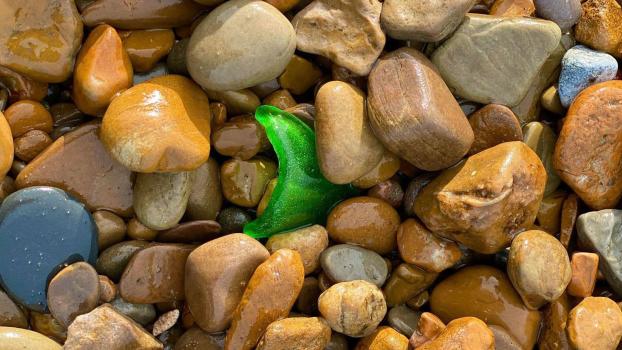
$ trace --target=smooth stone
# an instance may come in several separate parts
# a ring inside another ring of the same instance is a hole
[[[380,254],[384,254],[388,253],[394,249],[396,245],[396,240],[397,230],[400,223],[400,218],[398,212],[386,202],[376,198],[363,196],[348,199],[343,201],[333,208],[328,217],[326,228],[331,239],[337,242],[358,245],[376,252]]]
[[[401,263],[391,272],[391,276],[384,286],[383,290],[386,300],[388,306],[394,306],[404,304],[424,293],[427,288],[435,282],[438,274],[425,271],[413,265]]]
[[[66,327],[60,324],[51,314],[47,313],[41,313],[34,311],[30,311],[30,318],[31,330],[44,335],[57,342],[62,343],[66,342],[67,332]]]
[[[210,122],[211,116],[208,97],[191,79],[177,75],[166,75],[151,79],[147,82],[135,85],[115,98],[107,109],[102,122],[101,139],[113,158],[131,170],[139,172],[173,172],[195,170],[208,159],[210,148]]]
[[[16,138],[23,135],[27,132],[33,130],[40,130],[49,133],[52,131],[53,121],[52,116],[45,106],[39,102],[31,100],[21,100],[12,104],[4,111],[4,115],[10,127],[13,137]]]
[[[544,193],[546,177],[545,169],[537,155],[523,142],[506,142],[493,147],[472,156],[459,166],[446,170],[424,187],[415,200],[415,212],[429,230],[439,236],[457,241],[479,253],[490,254],[495,253],[508,246],[516,234],[528,228],[533,224]]]
[[[404,196],[404,192],[399,182],[392,179],[390,179],[377,184],[371,188],[367,192],[368,196],[384,200],[385,201],[395,208],[401,207]]]
[[[14,140],[14,147],[15,157],[26,162],[33,160],[33,159],[50,145],[51,145],[53,141],[47,133],[39,130],[32,130]]]
[[[124,0],[97,0],[81,11],[85,25],[91,27],[102,23],[106,23],[116,28],[123,29],[154,29],[180,27],[185,25],[189,25],[193,20],[204,8],[196,2],[191,0],[163,0],[155,2],[148,1],[132,2],[128,2]]]
[[[417,328],[421,313],[413,310],[409,307],[405,305],[398,305],[390,309],[387,316],[387,321],[389,325],[402,334],[409,338],[414,333]]]
[[[51,280],[48,287],[47,294],[48,306],[53,317],[64,327],[68,327],[74,319],[78,316],[89,312],[98,306],[99,296],[99,281],[98,274],[92,266],[84,262],[78,262],[64,268],[56,275]]]
[[[439,238],[433,235],[425,226],[415,219],[406,219],[399,227],[397,234],[397,246],[401,257],[404,262],[415,265],[427,271],[438,273],[455,265],[462,257],[462,253],[459,247],[456,243]]]
[[[63,350],[98,349],[119,350],[130,349],[153,350],[159,350],[163,349],[162,344],[131,319],[119,313],[108,304],[104,304],[87,314],[78,316],[74,322],[69,326],[68,331],[67,340],[64,345]]]
[[[34,80],[28,77],[6,67],[0,66],[0,82],[9,93],[9,101],[30,100],[41,101],[47,95],[48,89],[48,84]]]
[[[495,104],[489,104],[478,110],[469,116],[469,122],[473,130],[474,136],[474,140],[468,153],[470,155],[474,154],[504,142],[519,141],[523,141],[523,135],[520,122],[509,107]]]
[[[249,280],[241,300],[233,313],[231,325],[227,332],[224,350],[249,350],[255,348],[261,337],[271,323],[288,315],[302,287],[304,276],[304,269],[301,257],[295,250],[282,249],[274,253],[264,262],[259,265]]]
[[[294,98],[289,91],[284,89],[280,89],[272,93],[264,98],[262,104],[267,105],[271,105],[283,110],[294,107],[297,104]]]
[[[178,173],[141,173],[137,175],[134,187],[134,196],[133,203],[137,218],[146,226],[155,230],[163,230],[172,228],[180,221],[184,214],[190,193],[192,182],[192,177],[190,172],[180,172]]]
[[[207,15],[193,32],[187,50],[187,67],[194,80],[206,89],[222,91],[244,89],[275,78],[282,73],[294,53],[296,46],[296,34],[292,25],[286,17],[274,7],[262,1],[252,0],[230,0],[219,6]]]
[[[431,294],[430,301],[431,311],[446,323],[457,318],[470,316],[485,320],[487,324],[500,326],[505,330],[525,349],[532,349],[536,341],[540,325],[541,317],[540,312],[530,310],[524,305],[520,297],[505,274],[500,270],[487,266],[469,266],[459,270],[436,285]]]
[[[118,281],[123,273],[124,270],[132,256],[138,251],[143,249],[150,244],[145,241],[131,240],[133,241],[124,241],[113,245],[101,252],[99,257],[95,266],[98,273],[105,275],[114,281]]]
[[[568,111],[555,147],[553,164],[561,179],[590,207],[596,210],[615,207],[622,196],[622,168],[616,165],[620,162],[621,156],[620,150],[622,146],[622,105],[617,103],[622,97],[622,81],[614,80],[594,85],[582,91],[576,98]]]
[[[554,157],[553,155],[557,139],[557,136],[553,130],[549,125],[539,122],[531,122],[523,126],[523,142],[526,144],[537,154],[545,168],[547,177],[544,192],[545,196],[549,195],[552,193],[560,186],[561,180],[554,166]]]
[[[565,247],[553,236],[543,231],[535,230],[529,230],[518,234],[511,243],[507,266],[508,277],[528,308],[536,310],[542,306],[559,298],[566,289],[572,277],[572,271],[568,254]]]
[[[572,272],[572,277],[567,289],[567,293],[572,296],[583,298],[588,297],[592,295],[595,287],[598,274],[598,267],[599,259],[598,255],[593,253],[576,252],[572,254],[571,262]]]
[[[14,156],[14,147],[13,138],[10,127],[1,110],[0,112],[0,176],[4,177],[8,173],[11,168],[13,162]]]
[[[606,209],[605,210],[589,212],[579,215],[576,224],[576,228],[580,244],[585,247],[596,252],[599,257],[599,270],[602,272],[610,286],[618,293],[622,293],[622,243],[619,238],[622,237],[622,210]]]
[[[380,289],[373,284],[365,281],[356,280],[354,281],[337,283],[329,288],[320,295],[318,302],[319,311],[333,330],[351,337],[360,338],[372,334],[386,314],[387,310],[385,299]]]
[[[613,300],[603,297],[587,297],[580,302],[576,307],[572,309],[568,317],[567,332],[570,343],[577,350],[597,349],[610,350],[616,349],[622,337],[622,312],[619,307]]]
[[[123,46],[129,57],[133,69],[139,72],[147,72],[154,68],[156,63],[170,52],[175,41],[175,36],[173,31],[169,29],[157,29],[155,30],[139,30],[122,33]]]
[[[185,294],[187,303],[197,325],[209,333],[220,332],[227,329],[232,319],[234,311],[241,300],[245,289],[255,269],[271,255],[262,244],[246,235],[238,233],[221,237],[206,243],[194,250],[188,257],[185,269]]]
[[[330,340],[331,334],[331,330],[327,323],[324,319],[316,317],[292,317],[276,321],[270,324],[258,344],[255,350],[324,350]]]
[[[27,349],[46,350],[62,350],[63,348],[61,345],[49,338],[39,333],[29,330],[18,328],[0,326],[0,341],[3,350],[23,350]]]
[[[260,106],[261,102],[258,96],[254,92],[249,89],[243,89],[239,90],[220,91],[210,90],[205,90],[211,100],[220,101],[226,105],[228,113],[231,115],[246,114],[254,114],[256,108]]]
[[[116,30],[108,25],[100,25],[90,32],[78,55],[73,76],[73,83],[72,98],[79,110],[88,115],[101,116],[115,95],[132,86],[133,72],[129,57]]]
[[[177,341],[173,350],[222,350],[224,347],[224,342],[225,338],[224,334],[209,334],[197,327],[192,327],[185,332]]]
[[[184,283],[184,272],[187,258],[195,247],[191,245],[173,244],[156,244],[145,248],[135,253],[127,265],[120,280],[119,287],[120,294],[123,299],[131,303],[146,304],[185,300]]]
[[[315,126],[316,136],[316,147],[320,169],[325,178],[334,184],[347,184],[357,179],[371,171],[383,156],[384,148],[373,133],[368,119],[365,93],[355,86],[344,82],[334,81],[322,85],[316,96],[315,104],[316,110]]]
[[[401,334],[391,327],[381,326],[376,329],[373,333],[363,338],[357,343],[356,350],[409,350],[409,343],[408,338]]]
[[[453,348],[458,349],[485,350],[500,349],[497,345],[496,340],[490,328],[480,319],[473,317],[462,317],[449,322],[447,325],[436,338],[428,342],[417,348],[417,350],[448,350]]]
[[[622,58],[622,6],[615,0],[590,0],[582,2],[582,13],[575,27],[575,36],[578,42],[591,47],[596,50],[608,53],[618,58]]]
[[[435,51],[431,61],[436,65],[447,84],[456,94],[469,100],[486,104],[493,103],[509,106],[516,106],[527,93],[540,68],[557,47],[561,37],[561,32],[558,26],[553,22],[530,18],[514,17],[498,17],[475,14],[468,14],[456,32]],[[498,43],[511,43],[511,45],[502,45]]]
[[[4,291],[0,290],[0,327],[9,327],[24,328],[28,328],[28,320],[24,312]]]
[[[140,304],[130,303],[121,298],[122,297],[118,297],[112,301],[110,305],[118,312],[130,318],[136,322],[144,326],[149,324],[153,322],[156,318],[156,310],[153,304]]]
[[[238,207],[231,206],[224,209],[219,213],[217,220],[221,226],[221,232],[225,234],[235,233],[242,232],[245,224],[251,221],[253,217],[249,212]]]
[[[16,191],[16,188],[15,188],[13,179],[9,176],[5,176],[2,178],[0,178],[0,202],[4,200],[7,196]]]
[[[535,224],[541,229],[553,235],[559,233],[560,229],[561,215],[563,204],[566,198],[567,194],[564,190],[558,190],[543,198],[537,215]]]
[[[282,88],[287,90],[296,95],[300,95],[303,94],[319,81],[322,78],[323,74],[322,70],[311,61],[297,55],[293,55],[285,69],[278,79],[278,83]]]
[[[0,17],[0,64],[40,82],[59,83],[65,81],[71,74],[76,54],[82,41],[83,29],[82,21],[73,1],[69,0],[30,0],[20,1],[2,0],[0,6],[3,10]]]
[[[220,168],[217,162],[212,157],[208,161],[192,172],[193,180],[186,208],[186,215],[193,220],[215,220],[222,206],[223,199],[220,181]]]
[[[168,70],[171,74],[189,75],[186,62],[186,51],[190,38],[185,38],[175,42],[167,56],[166,62],[166,66]]]
[[[569,32],[577,22],[582,13],[581,0],[534,0],[538,16],[542,18],[550,20],[558,24],[562,31],[563,32]]]
[[[362,189],[367,189],[389,179],[395,175],[401,166],[401,160],[393,153],[385,151],[381,159],[371,171],[352,182],[353,185]]]
[[[115,283],[111,279],[104,275],[98,275],[99,293],[99,304],[108,303],[112,302],[115,299],[118,292],[118,289]]]
[[[513,17],[531,17],[535,15],[536,9],[533,0],[496,0],[490,8],[489,14],[494,16]]]
[[[618,69],[618,63],[614,57],[606,53],[595,51],[581,45],[577,45],[566,52],[562,60],[562,65],[559,82],[558,94],[563,107],[567,108],[581,91],[590,86],[603,82],[615,79]]]
[[[221,226],[217,222],[210,220],[199,220],[195,221],[191,221],[185,222],[165,231],[158,232],[155,240],[159,242],[182,243],[203,243],[218,237],[220,236]]]
[[[228,120],[213,133],[212,138],[212,145],[217,152],[222,155],[236,158],[242,160],[249,160],[260,152],[270,149],[270,144],[268,140],[264,129],[253,116],[239,116]]]
[[[357,75],[363,76],[369,74],[372,66],[383,50],[386,39],[380,24],[380,17],[383,4],[376,0],[357,0],[353,1],[335,0],[315,0],[297,13],[292,22],[296,31],[297,49],[304,52],[315,54],[328,58],[335,63],[350,70]]]
[[[32,310],[43,312],[47,309],[46,293],[47,282],[59,269],[64,264],[68,264],[81,260],[94,264],[97,257],[97,229],[91,215],[82,204],[72,198],[63,191],[52,187],[33,187],[16,191],[3,201],[0,210],[0,281],[2,286],[13,299]]]
[[[562,106],[561,101],[559,95],[557,86],[551,86],[543,92],[540,102],[543,108],[550,112],[560,115],[564,115],[566,111],[564,107]]]
[[[382,26],[389,36],[395,39],[402,40],[410,40],[420,42],[437,42],[442,40],[448,36],[459,26],[463,19],[465,14],[476,4],[476,0],[428,0],[417,2],[413,2],[402,0],[386,0],[383,4],[381,19]]]
[[[541,329],[538,341],[539,348],[545,350],[552,350],[556,349],[563,350],[567,350],[571,349],[568,340],[566,329],[568,319],[568,315],[571,309],[570,302],[568,296],[565,292],[561,297],[547,305],[543,310],[543,317]]]
[[[320,262],[324,273],[334,282],[347,282],[357,280],[363,280],[375,284],[378,288],[383,285],[388,275],[387,263],[380,255],[372,251],[357,246],[346,244],[338,244],[330,247],[322,252]]]
[[[132,173],[110,157],[99,137],[100,128],[98,124],[89,123],[78,128],[71,132],[60,137],[34,160],[27,165],[16,178],[16,187],[21,188],[36,186],[52,186],[60,188],[71,194],[87,206],[90,211],[107,210],[124,217],[130,216],[133,212],[132,205],[133,192],[132,187]]]
[[[272,254],[281,249],[289,249],[297,251],[300,255],[302,259],[305,272],[305,276],[317,270],[320,265],[320,255],[327,249],[329,242],[329,238],[326,229],[320,225],[314,225],[312,226],[303,228],[290,232],[274,235],[269,238],[265,245],[266,249]]]
[[[331,339],[327,346],[324,350],[348,350],[349,348],[348,342],[348,338],[342,334],[333,331],[331,335]]]
[[[134,72],[133,81],[133,86],[150,80],[155,78],[164,76],[170,74],[167,67],[164,63],[161,62],[156,64],[154,68],[147,72]]]
[[[143,224],[135,217],[130,219],[127,225],[127,234],[128,238],[136,240],[153,241],[156,237],[158,235],[158,231],[151,229],[147,227]]]
[[[222,165],[220,171],[220,176],[223,194],[226,199],[232,203],[244,207],[252,208],[258,205],[268,183],[271,179],[276,177],[278,168],[276,164],[272,160],[265,158],[254,158],[247,161],[232,159],[225,161]]]
[[[473,133],[464,114],[434,65],[421,53],[411,48],[402,48],[380,58],[369,75],[367,106],[371,125],[375,134],[387,149],[418,168],[431,171],[446,168],[458,162],[468,151],[473,141]]]

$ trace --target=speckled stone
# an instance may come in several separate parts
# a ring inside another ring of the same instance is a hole
[[[559,88],[558,92],[561,102],[564,107],[569,107],[577,95],[583,90],[588,87],[598,83],[614,79],[618,69],[618,63],[614,57],[608,54],[590,49],[582,45],[577,45],[566,52],[561,63],[561,71],[559,81]]]
[[[64,191],[50,187],[32,187],[15,192],[7,197],[0,208],[0,277],[1,285],[14,300],[33,310],[43,312],[47,309],[46,293],[47,281],[58,272],[62,264],[85,260],[94,265],[97,255],[97,228],[90,214],[83,205],[67,195]]]

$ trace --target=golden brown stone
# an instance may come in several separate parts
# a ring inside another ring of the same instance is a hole
[[[273,322],[268,326],[264,334],[258,344],[255,350],[324,350],[330,340],[331,330],[327,323],[324,319],[316,317],[291,317]]]
[[[496,0],[490,9],[489,14],[495,16],[499,16],[512,17],[510,16],[525,17],[534,16],[536,9],[533,0]]]
[[[222,164],[220,174],[223,194],[226,199],[237,205],[245,207],[255,207],[259,202],[265,190],[267,184],[272,178],[276,177],[277,171],[277,166],[273,161],[263,158],[256,158],[246,161],[234,159],[229,160]]]
[[[474,136],[474,140],[468,154],[472,155],[501,143],[512,141],[523,141],[523,135],[519,121],[511,110],[505,106],[493,104],[489,104],[480,109],[469,116],[469,122],[473,130]]]
[[[541,350],[571,350],[566,333],[566,327],[569,313],[571,308],[569,299],[567,294],[565,292],[561,297],[547,305],[543,310],[543,320],[539,338],[538,339],[538,345]]]
[[[274,253],[280,249],[289,249],[297,251],[300,255],[302,259],[306,276],[315,271],[320,265],[320,255],[329,245],[328,235],[325,228],[319,225],[315,225],[308,227],[285,233],[274,235],[269,238],[265,245],[266,249],[270,250],[270,253]]]
[[[283,73],[278,77],[278,82],[281,87],[288,90],[295,95],[299,95],[304,93],[316,83],[323,75],[322,70],[310,61],[303,58],[297,55],[294,55],[286,67]]]
[[[53,141],[48,134],[40,130],[31,130],[14,140],[14,147],[15,157],[27,162],[31,161],[33,159],[50,145],[51,145]]]
[[[214,159],[210,158],[207,162],[202,165],[193,172],[193,181],[188,200],[186,211],[186,215],[195,220],[215,220],[222,206],[222,196],[220,180],[220,168],[218,164]]]
[[[416,219],[408,219],[399,226],[397,233],[397,244],[401,257],[406,263],[413,264],[428,271],[438,273],[456,264],[463,255],[457,244],[453,242],[436,237]]]
[[[30,100],[41,101],[47,94],[48,84],[36,81],[26,76],[20,74],[6,67],[0,66],[0,85],[6,88],[9,92],[9,101],[25,100]]]
[[[31,130],[40,130],[49,133],[52,131],[53,121],[51,114],[41,103],[31,100],[21,100],[9,106],[4,112],[5,118],[10,126],[13,137],[16,138]]]
[[[575,27],[575,37],[578,42],[585,44],[599,51],[604,51],[622,59],[622,6],[615,0],[589,0],[582,3],[583,12]]]
[[[567,289],[567,293],[570,295],[583,298],[591,296],[593,292],[596,283],[599,259],[598,255],[593,253],[575,252],[572,256],[571,264],[572,268],[572,277]]]
[[[381,159],[371,171],[352,182],[353,185],[359,188],[365,189],[370,188],[392,177],[400,168],[400,159],[394,154],[385,150],[385,151]]]
[[[148,227],[143,224],[135,217],[130,220],[127,225],[127,234],[129,238],[136,240],[140,240],[151,241],[155,239],[159,232]]]
[[[212,144],[214,148],[218,153],[243,160],[247,160],[253,157],[260,152],[268,149],[270,145],[263,127],[258,123],[254,117],[248,116],[239,116],[232,118],[226,122],[213,133],[212,138]]]
[[[122,241],[125,236],[126,230],[126,225],[122,218],[111,212],[104,210],[98,210],[92,213],[93,218],[98,229],[98,246],[100,252],[112,245]]]
[[[580,350],[596,349],[611,350],[616,349],[622,336],[622,312],[617,304],[611,299],[604,297],[587,297],[571,310],[568,320],[567,329],[568,337],[571,344],[575,349]]]
[[[160,59],[167,55],[171,50],[175,41],[175,36],[172,30],[168,29],[157,29],[153,30],[138,30],[129,32],[121,33],[123,47],[127,53],[131,62],[133,69],[138,72],[147,72],[151,70]]]
[[[482,350],[491,350],[495,349],[495,339],[492,332],[482,320],[474,317],[462,317],[449,322],[446,327],[437,338],[418,347],[417,350],[446,350],[459,349]]]
[[[378,328],[371,334],[365,337],[358,342],[354,350],[408,350],[408,338],[401,334],[391,327],[382,326]]]
[[[541,203],[536,217],[538,226],[545,231],[556,236],[560,229],[560,223],[562,207],[566,194],[564,191],[559,190],[549,195],[544,197]]]
[[[294,107],[297,103],[289,91],[284,89],[279,90],[275,91],[264,98],[263,104],[267,105],[271,105],[283,110]]]
[[[427,272],[416,267],[405,263],[402,263],[393,271],[389,280],[385,283],[383,291],[385,295],[388,306],[393,306],[403,304],[420,294],[432,284],[436,279],[439,274]]]

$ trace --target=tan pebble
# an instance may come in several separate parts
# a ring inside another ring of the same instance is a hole
[[[157,336],[172,328],[176,324],[178,319],[179,319],[180,313],[179,309],[174,309],[163,314],[155,321],[152,332],[153,336]]]
[[[264,247],[272,253],[284,248],[291,249],[299,252],[301,256],[305,270],[305,274],[309,274],[315,271],[319,266],[319,261],[320,255],[328,246],[328,235],[325,228],[319,225],[313,225],[313,226],[296,230],[291,232],[274,235],[269,238]]]
[[[585,298],[591,296],[596,283],[599,259],[598,255],[593,253],[576,252],[572,254],[571,266],[572,268],[572,277],[567,289],[568,294],[573,296]]]
[[[324,319],[316,317],[292,317],[273,322],[268,326],[264,334],[258,344],[255,350],[324,350],[330,340],[331,330],[327,323]]]
[[[416,219],[406,219],[400,226],[397,232],[397,243],[398,249],[403,260],[407,263],[416,265],[428,271],[438,273],[456,264],[463,255],[457,244],[453,242],[436,237]]]
[[[495,340],[492,332],[482,320],[474,317],[463,317],[449,322],[446,327],[437,338],[418,347],[417,350],[443,350],[460,349],[483,350],[491,350],[495,349]]]
[[[613,300],[603,297],[587,297],[576,306],[570,313],[567,325],[567,331],[571,345],[578,350],[598,349],[607,350],[615,350],[622,336],[622,312],[619,307]]]
[[[373,333],[365,337],[358,342],[354,350],[408,350],[408,338],[401,334],[391,327],[381,326],[376,329]]]

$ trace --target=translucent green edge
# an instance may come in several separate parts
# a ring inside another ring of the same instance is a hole
[[[336,204],[345,199],[358,194],[358,190],[351,185],[335,185],[326,180],[321,173],[317,162],[314,131],[298,118],[273,106],[262,105],[255,111],[255,116],[259,123],[265,128],[267,136],[275,151],[279,162],[279,176],[270,200],[262,215],[244,226],[243,232],[256,239],[269,237],[275,234],[289,231],[315,224],[324,224],[330,211]]]

